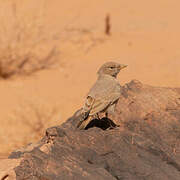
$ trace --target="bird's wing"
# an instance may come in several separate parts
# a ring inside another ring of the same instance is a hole
[[[120,93],[115,92],[110,94],[109,94],[106,96],[101,96],[97,98],[94,98],[90,96],[87,97],[86,100],[85,104],[83,108],[85,112],[89,111],[89,115],[92,115],[102,111],[106,109],[109,105],[113,104],[117,99],[118,101],[118,99],[120,95]]]
[[[101,76],[96,82],[90,90],[86,98],[83,110],[86,112],[90,111],[89,112],[89,115],[92,115],[102,111],[106,109],[109,105],[114,103],[120,96],[120,85],[118,81],[113,78],[109,76]]]
[[[89,115],[93,115],[104,110],[112,104],[119,99],[120,93],[113,93],[108,96],[102,98],[102,97],[98,99],[96,99],[90,96],[87,96],[85,104],[83,108],[83,111],[88,113],[87,119],[86,117],[83,121],[78,122],[77,128],[81,129],[85,129],[86,127],[92,119]]]
[[[92,97],[91,96],[87,96],[85,102],[85,103],[83,108],[84,112],[90,112],[94,103],[95,99]]]

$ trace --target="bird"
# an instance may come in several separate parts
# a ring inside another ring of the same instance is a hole
[[[115,111],[115,106],[121,94],[121,87],[117,79],[116,78],[119,72],[126,67],[128,66],[126,65],[115,62],[110,61],[105,63],[99,68],[98,73],[97,71],[98,76],[97,80],[88,93],[86,97],[84,105],[81,112],[83,119],[81,119],[77,126],[77,128],[81,130],[85,129],[92,119],[100,119],[99,117],[99,113],[105,113],[106,118],[108,118],[108,115],[111,114],[113,115]]]

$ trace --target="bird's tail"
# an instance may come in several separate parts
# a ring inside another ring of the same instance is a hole
[[[90,111],[91,110],[87,111],[82,110],[81,112],[80,119],[79,124],[78,122],[77,128],[81,130],[85,129],[89,122],[90,122],[91,118],[89,115]]]
[[[86,101],[81,113],[81,119],[77,126],[77,128],[81,130],[86,128],[87,124],[88,125],[92,118],[89,116],[89,114],[91,110],[94,103],[95,99],[94,100],[91,96],[87,96]]]
[[[88,116],[87,118],[83,120],[78,123],[77,128],[81,130],[85,129],[87,125],[88,125],[91,120],[91,116]]]

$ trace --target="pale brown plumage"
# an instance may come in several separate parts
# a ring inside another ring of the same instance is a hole
[[[116,78],[121,69],[125,68],[128,65],[123,65],[118,63],[112,62],[108,62],[104,64],[103,64],[98,71],[98,78],[96,82],[90,90],[88,94],[87,95],[84,106],[81,113],[88,114],[86,118],[80,122],[79,123],[77,127],[80,129],[85,129],[89,122],[94,118],[98,118],[98,113],[102,112],[106,112],[106,114],[111,113],[109,114],[113,114],[115,105],[120,96],[120,92],[121,88],[119,83]]]

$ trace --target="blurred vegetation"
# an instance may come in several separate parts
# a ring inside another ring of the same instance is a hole
[[[18,11],[16,4],[12,0],[12,3],[8,3],[0,6],[0,23],[1,21],[0,33],[0,78],[7,79],[15,75],[29,75],[43,69],[48,69],[55,65],[57,61],[58,50],[54,44],[48,48],[44,46],[48,41],[52,41],[52,35],[49,35],[45,29],[43,21],[44,21],[44,12],[45,10],[43,6],[37,14],[31,15],[26,14],[20,15],[17,13]]]

